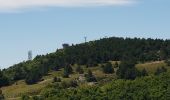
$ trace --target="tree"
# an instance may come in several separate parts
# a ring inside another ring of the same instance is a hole
[[[96,82],[97,81],[94,75],[93,75],[91,70],[88,70],[88,73],[86,74],[85,75],[87,82]]]
[[[119,66],[119,69],[117,71],[117,73],[116,73],[119,78],[124,79],[130,79],[134,80],[137,76],[140,76],[139,72],[140,73],[135,67],[135,63],[137,62],[130,61],[126,60],[128,61],[122,61]]]
[[[9,85],[9,79],[5,76],[1,70],[0,71],[0,87],[4,86]]]
[[[0,92],[0,100],[4,100],[5,99],[3,94],[1,89]]]
[[[69,74],[67,70],[64,69],[63,77],[65,78],[69,78]]]
[[[107,74],[110,74],[114,72],[114,70],[112,65],[109,61],[106,65],[102,66],[103,72]]]
[[[36,68],[34,69],[31,70],[33,71],[30,71],[26,77],[25,82],[28,84],[34,84],[38,82],[38,80],[39,82],[42,77],[41,74],[40,74],[38,69]]]
[[[64,78],[68,78],[69,76],[73,71],[72,67],[68,64],[68,65],[65,66],[63,76]]]
[[[114,65],[114,68],[118,68],[119,66],[118,62],[116,61]]]
[[[80,74],[83,74],[84,72],[83,68],[81,66],[77,66],[76,71],[77,72]]]

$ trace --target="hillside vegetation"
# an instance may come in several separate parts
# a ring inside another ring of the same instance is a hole
[[[62,100],[80,100],[80,99],[84,100],[88,99],[93,100],[102,100],[123,99],[127,100],[131,99],[134,100],[138,99],[141,100],[145,99],[148,100],[160,97],[155,97],[156,94],[152,95],[152,92],[156,92],[155,87],[148,88],[153,84],[145,84],[143,79],[149,82],[161,83],[154,86],[170,85],[168,84],[158,82],[161,81],[166,81],[161,79],[164,75],[168,77],[170,62],[169,60],[170,56],[170,40],[153,39],[125,38],[121,38],[113,37],[111,38],[106,38],[98,40],[80,44],[72,45],[64,44],[62,49],[57,49],[56,52],[45,55],[40,55],[36,56],[33,60],[19,63],[1,71],[0,72],[0,86],[5,97],[9,99],[17,99],[19,98],[25,100],[33,99],[34,100]],[[142,91],[141,94],[135,94],[132,90],[138,88]],[[147,90],[142,90],[141,86],[145,86]],[[165,92],[167,88],[160,89]],[[108,95],[108,93],[112,93],[112,95]],[[162,97],[160,98],[166,98],[161,95]],[[127,87],[129,83],[130,87]],[[151,93],[147,95],[145,93]],[[128,92],[128,90],[131,91],[133,92]],[[134,86],[131,84],[136,84]],[[116,89],[114,91],[113,87]],[[117,83],[117,87],[115,86]]]

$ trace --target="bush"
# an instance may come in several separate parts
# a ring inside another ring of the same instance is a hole
[[[73,71],[72,67],[68,64],[68,65],[65,66],[64,69],[63,77],[66,78],[70,77],[69,76],[69,73],[70,75]]]
[[[86,74],[85,75],[87,82],[96,82],[97,81],[95,77],[92,73],[91,70],[88,70],[88,73]]]
[[[170,66],[170,60],[165,60],[165,63],[168,65],[166,66]]]
[[[160,67],[162,68],[157,68],[156,73],[155,71],[155,75],[159,75],[164,72],[167,72],[167,69],[164,67]]]
[[[112,74],[114,71],[112,64],[109,62],[105,65],[102,65],[103,72],[107,74]]]
[[[77,81],[73,80],[69,81],[64,81],[61,83],[61,87],[64,88],[77,87],[78,85]]]
[[[82,66],[77,66],[76,71],[77,72],[80,74],[83,74],[84,72],[83,68],[80,67]]]
[[[33,95],[32,100],[44,100],[42,97],[38,96],[34,96]]]
[[[30,100],[30,97],[27,95],[23,95],[21,98],[21,100]]]
[[[146,70],[144,68],[141,72],[141,76],[148,76],[148,74]]]
[[[56,77],[54,77],[53,80],[53,82],[61,82],[61,79]]]

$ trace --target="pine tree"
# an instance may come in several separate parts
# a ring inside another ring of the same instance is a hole
[[[115,62],[114,67],[114,68],[118,68],[119,66],[118,62]]]
[[[63,77],[66,78],[70,77],[69,76],[73,71],[72,67],[70,65],[66,65],[64,69]]]
[[[97,81],[94,75],[93,75],[91,70],[88,70],[88,73],[85,75],[87,82],[96,82]]]
[[[114,72],[114,70],[112,65],[109,61],[106,65],[102,66],[103,72],[107,74],[110,74]]]

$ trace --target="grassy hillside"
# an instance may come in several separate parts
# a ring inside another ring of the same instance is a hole
[[[66,81],[67,82],[75,79],[79,77],[79,74],[75,72],[69,76],[71,77],[69,78],[64,78],[62,77],[63,73],[63,69],[59,70],[61,71],[52,71],[48,73],[49,74],[43,77],[44,80],[35,84],[31,85],[27,85],[24,81],[24,80],[17,81],[17,82],[10,86],[4,87],[2,88],[3,94],[4,94],[6,98],[11,99],[19,99],[23,94],[32,95],[38,95],[42,89],[53,82],[53,78],[56,76],[61,78],[62,81]],[[91,69],[93,73],[99,81],[98,80],[98,84],[106,84],[102,82],[104,82],[108,80],[112,80],[117,77],[116,76],[115,74],[104,74],[101,69],[100,64],[98,66],[94,67],[87,68],[84,66],[82,66],[85,72],[86,73],[88,69]],[[165,61],[157,61],[153,62],[150,62],[136,65],[137,69],[141,70],[145,68],[148,73],[152,74],[156,71],[158,67],[166,66],[167,65],[163,62]],[[84,83],[80,85],[80,87],[86,85],[89,83]],[[77,65],[75,65],[71,67],[73,67],[73,69],[74,71]],[[116,61],[111,61],[112,64],[116,63],[114,62]]]
[[[141,78],[149,75],[150,77],[154,76],[154,77],[160,75],[162,73],[166,72],[169,68],[166,64],[168,64],[170,56],[170,40],[153,39],[125,38],[121,38],[111,37],[85,43],[78,44],[69,46],[68,44],[61,49],[57,49],[56,52],[45,55],[40,55],[36,56],[33,60],[22,62],[18,64],[12,66],[6,69],[0,70],[0,86],[4,95],[8,99],[17,99],[25,94],[31,96],[35,95],[39,95],[44,92],[48,99],[48,92],[57,92],[53,95],[58,95],[62,96],[66,94],[65,90],[73,89],[73,90],[86,87],[93,85],[96,87],[101,87],[110,82],[114,80],[118,80],[123,81],[122,85],[126,79],[128,85],[128,82],[137,78]],[[83,70],[84,73],[78,74],[81,72],[77,71],[77,67],[81,67],[81,71]],[[56,88],[62,91],[65,94],[60,95],[56,89]],[[90,89],[84,92],[91,93]],[[144,62],[142,63],[135,64],[138,62]],[[165,59],[168,62],[164,63]],[[47,91],[49,87],[51,90]],[[156,72],[155,76],[152,75]],[[78,92],[82,93],[83,90]],[[121,61],[117,63],[115,61]],[[55,81],[59,79],[60,81]],[[102,98],[104,97],[102,94]],[[69,92],[72,93],[72,91]]]
[[[157,69],[163,67],[169,68],[167,67],[166,66],[166,65],[164,61],[156,61],[154,62],[149,62],[141,64],[137,64],[136,67],[136,68],[140,70],[145,69],[146,69],[147,72],[151,74],[154,74]]]
[[[0,87],[8,85],[10,85],[15,82],[19,80],[26,80],[27,84],[32,84],[36,83],[51,70],[58,70],[63,68],[70,64],[72,65],[76,64],[81,65],[85,65],[89,67],[91,67],[101,63],[104,63],[110,61],[121,61],[131,59],[134,61],[144,62],[162,60],[166,60],[170,58],[170,40],[153,39],[127,38],[112,37],[108,38],[105,38],[98,40],[88,42],[69,46],[69,44],[66,44],[63,48],[55,50],[57,51],[46,55],[38,55],[32,60],[19,63],[1,71],[0,71],[3,75],[0,78],[4,80],[3,81],[0,85]]]

